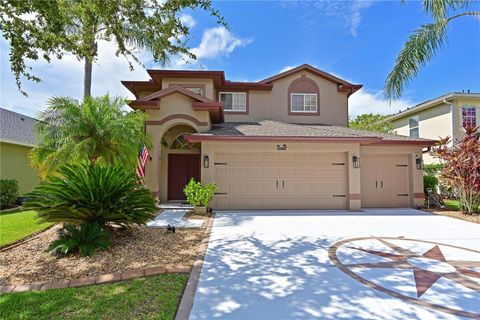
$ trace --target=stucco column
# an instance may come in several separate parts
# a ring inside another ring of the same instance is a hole
[[[423,184],[423,170],[417,169],[416,164],[416,159],[422,159],[422,153],[420,149],[418,153],[413,153],[409,155],[410,179],[410,205],[413,207],[424,206],[424,197],[425,199]]]
[[[147,160],[146,169],[145,181],[147,186],[151,191],[153,196],[158,200],[159,196],[159,180],[160,156],[161,140],[161,136],[156,135],[156,128],[147,125],[147,132],[153,139],[153,146],[149,152],[151,160]]]
[[[360,178],[361,180],[360,168],[354,168],[352,159],[354,155],[355,156],[360,158],[360,145],[355,145],[347,152],[347,180],[348,178],[347,187],[347,203],[349,211],[359,211],[361,208],[361,187]]]
[[[214,181],[214,163],[215,161],[213,152],[211,146],[212,145],[207,142],[202,142],[201,145],[201,160],[200,158],[201,166],[201,180],[202,184],[206,184],[215,182]],[[209,161],[209,167],[207,168],[204,167],[204,157],[208,155]]]

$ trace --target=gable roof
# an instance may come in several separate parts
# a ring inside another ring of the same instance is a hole
[[[350,92],[349,95],[357,91],[363,87],[362,85],[354,84],[325,72],[308,64],[302,64],[302,65],[288,70],[265,79],[260,81],[260,83],[264,83],[266,84],[271,83],[291,75],[301,71],[307,71],[313,74],[332,82],[336,83],[339,91],[345,91]]]
[[[0,141],[9,143],[22,145],[29,146],[34,146],[36,143],[36,137],[34,129],[34,125],[38,122],[38,120],[0,107]]]
[[[170,95],[178,93],[188,97],[194,100],[192,103],[192,108],[197,111],[208,111],[212,122],[215,123],[220,123],[224,121],[223,104],[205,97],[197,94],[192,91],[177,85],[173,85],[165,89],[160,90],[137,100],[131,101],[128,105],[134,109],[158,109],[158,105],[157,100]]]
[[[249,123],[224,123],[220,125],[212,127],[210,131],[188,135],[186,139],[191,142],[206,140],[234,140],[281,141],[318,141],[349,142],[356,142],[372,144],[406,144],[427,146],[435,144],[434,140],[397,135],[392,135],[338,126],[307,124],[297,124],[287,123],[271,120],[264,120],[259,122]]]
[[[428,100],[418,104],[411,108],[408,108],[393,115],[384,121],[392,121],[397,120],[409,115],[412,115],[418,112],[437,106],[441,104],[445,101],[449,102],[454,99],[479,99],[480,102],[480,93],[469,93],[451,92],[436,98]]]

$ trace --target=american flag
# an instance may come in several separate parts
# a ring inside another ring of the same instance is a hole
[[[147,160],[149,156],[148,150],[145,145],[144,145],[140,147],[138,155],[138,159],[137,163],[136,174],[141,180],[144,185],[145,170],[145,167]]]

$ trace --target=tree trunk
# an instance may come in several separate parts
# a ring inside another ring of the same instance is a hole
[[[84,59],[84,91],[83,96],[84,98],[89,97],[91,96],[91,92],[92,74],[92,62],[90,58],[86,57]]]
[[[92,76],[93,60],[97,53],[97,44],[94,40],[94,42],[92,42],[90,47],[91,51],[91,57],[85,57],[84,60],[84,94],[83,96],[84,98],[92,96],[91,95]]]

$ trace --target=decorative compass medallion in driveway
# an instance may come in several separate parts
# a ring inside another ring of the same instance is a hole
[[[423,240],[386,237],[363,237],[343,240],[336,243],[329,248],[329,256],[334,265],[349,276],[362,283],[387,295],[407,301],[415,304],[451,314],[480,320],[480,252],[462,247]]]

